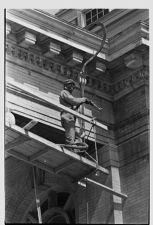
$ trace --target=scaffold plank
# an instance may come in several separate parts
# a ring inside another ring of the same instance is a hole
[[[17,152],[13,149],[12,148],[9,152],[10,155],[25,162],[26,163],[31,164],[29,165],[35,166],[50,173],[55,174],[55,172],[54,168],[53,168],[50,166],[42,163],[36,160],[34,161],[30,161],[28,156],[27,158],[25,155],[24,155],[18,152]],[[72,182],[73,181],[71,177],[63,173],[59,175],[60,178],[60,176],[65,179],[65,182],[70,182],[70,181]]]
[[[48,149],[50,148],[45,148],[43,149],[42,149],[39,151],[35,153],[31,156],[29,158],[30,161],[32,161],[38,158],[43,155],[50,150]]]
[[[58,173],[62,170],[70,165],[76,161],[71,159],[63,163],[62,164],[55,168],[55,172]]]
[[[27,141],[30,140],[28,137],[22,136],[17,137],[14,141],[13,139],[13,141],[6,144],[5,146],[5,150],[7,151],[17,146],[22,144]]]
[[[33,133],[29,131],[26,131],[22,128],[16,125],[11,125],[7,124],[6,126],[7,126],[12,130],[25,136],[40,143],[45,145],[45,146],[54,151],[61,152],[62,154],[66,154],[67,156],[80,162],[81,163],[91,167],[97,169],[106,174],[109,174],[109,171],[101,166],[98,165],[94,162],[85,158],[84,157],[77,154],[68,150],[65,148],[61,148],[60,145],[54,143]]]

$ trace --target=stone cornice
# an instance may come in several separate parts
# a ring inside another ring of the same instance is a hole
[[[55,62],[54,61],[43,56],[32,52],[21,47],[17,46],[13,44],[7,43],[6,46],[6,54],[7,60],[12,61],[10,62],[15,63],[14,58],[17,59],[16,63],[20,65],[21,63],[19,62],[22,62],[22,66],[28,67],[29,73],[31,69],[37,72],[41,70],[42,70],[43,73],[48,72],[49,72],[49,76],[56,80],[59,76],[59,81],[63,81],[67,78],[71,78],[77,82],[78,84],[79,79],[79,75],[80,71],[69,66]],[[108,95],[109,85],[108,83],[104,82],[88,76],[87,79],[87,83],[86,87],[88,92],[93,92],[92,91],[94,87],[97,91],[101,92],[102,90]],[[109,96],[104,97],[110,99]],[[101,93],[98,94],[101,96]],[[91,91],[90,91],[91,87],[92,89]],[[79,88],[79,83],[78,86]]]
[[[29,29],[42,34],[43,35],[49,37],[58,41],[66,44],[89,54],[95,54],[99,47],[101,43],[101,37],[96,35],[91,32],[79,27],[74,26],[66,21],[58,19],[58,18],[47,14],[42,10],[36,10],[29,9],[25,10],[7,10],[6,18],[10,21],[17,23]],[[98,57],[109,62],[117,58],[131,50],[143,44],[148,45],[149,34],[148,31],[148,24],[140,21],[138,19],[133,22],[126,21],[125,27],[121,25],[121,29],[117,30],[116,31],[116,27],[113,27],[112,34],[108,36],[108,40],[106,40],[103,50],[98,55]],[[139,13],[139,10],[124,10],[124,16],[122,15],[124,23],[127,15],[129,21],[129,14],[131,13],[135,14],[132,16],[135,18],[134,15]],[[113,22],[115,25],[115,18]],[[108,14],[111,18],[111,12],[110,15]]]
[[[40,71],[40,68],[46,71],[50,72],[59,77],[61,80],[67,78],[71,78],[78,82],[79,76],[80,71],[77,70],[71,67],[66,66],[56,62],[41,55],[36,54],[32,52],[21,47],[17,46],[13,44],[7,43],[6,48],[6,56],[11,57],[13,62],[13,58],[15,58],[30,65],[29,70],[32,68],[37,71],[39,69]],[[90,88],[98,91],[108,96],[103,97],[111,101],[112,99],[116,100],[122,96],[123,96],[125,92],[126,94],[131,91],[134,89],[132,88],[138,87],[144,84],[147,84],[149,79],[149,71],[148,67],[143,67],[136,71],[131,74],[130,74],[125,78],[113,84],[109,82],[105,82],[104,80],[99,80],[90,76],[87,77],[87,81],[86,90],[90,92]]]
[[[84,29],[77,27],[76,27],[69,23],[50,15],[50,16],[46,15],[42,10],[36,10],[28,9],[26,10],[7,10],[6,18],[9,20],[19,24],[35,31],[62,42],[86,52],[90,54],[95,54],[99,47],[101,43],[101,37],[98,36]],[[106,54],[103,53],[99,53],[98,57],[103,58],[101,59],[106,59]]]
[[[114,36],[109,39],[109,53],[108,51],[109,56],[109,60],[111,61],[117,58],[131,50],[142,44],[149,45],[149,28],[147,24],[143,22],[140,21],[127,28],[121,32]]]

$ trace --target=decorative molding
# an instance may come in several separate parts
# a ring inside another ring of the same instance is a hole
[[[43,55],[50,58],[51,57],[53,57],[60,54],[61,50],[61,48],[60,44],[58,44],[55,42],[49,39],[47,39],[42,45],[42,47]]]
[[[17,34],[17,41],[18,45],[23,47],[25,48],[29,48],[29,46],[34,45],[36,41],[36,35],[32,34],[31,32],[27,31],[25,29],[23,30]]]
[[[117,82],[112,85],[111,86],[111,94],[113,95],[117,94],[122,91],[126,89],[126,88],[133,87],[135,84],[142,85],[142,81],[144,85],[149,79],[149,68],[144,66],[145,67],[141,67],[141,69],[131,74],[125,78]]]
[[[104,65],[102,62],[101,62],[97,60],[96,63],[96,69],[98,72],[105,73],[106,69],[105,63]]]
[[[147,24],[143,22],[139,21],[140,22],[137,22],[128,27],[121,32],[118,33],[109,39],[109,60],[107,61],[111,61],[115,59],[133,49],[133,50],[139,46],[141,46],[142,44],[146,44],[144,45],[149,46],[149,28]],[[144,41],[145,39],[145,43]]]
[[[95,54],[99,45],[100,47],[101,41],[101,37],[86,30],[75,26],[65,21],[59,20],[58,18],[51,15],[48,16],[43,10],[34,9],[20,10],[16,10],[8,9],[7,12],[7,19],[18,24],[43,35],[66,44],[70,46],[90,54]],[[148,10],[117,10],[116,12],[118,16],[113,18],[111,13],[108,14],[107,21],[104,22],[104,25],[107,26],[108,35],[108,39],[105,43],[105,47],[107,44],[107,47],[103,48],[103,51],[99,53],[97,57],[106,60],[110,62],[115,59],[121,56],[129,51],[134,49],[143,44],[148,47],[149,43],[149,28],[147,23],[140,21],[141,18],[145,20],[148,19]],[[116,23],[119,23],[120,30],[116,29]],[[132,23],[131,19],[130,14],[134,19]],[[140,14],[140,19],[137,18],[137,14]],[[125,26],[123,26],[123,21],[125,22]],[[111,22],[115,25],[112,27]],[[120,17],[120,20],[116,19]],[[122,14],[119,16],[120,12]]]
[[[75,66],[82,63],[83,59],[83,58],[82,54],[78,51],[74,49],[69,49],[71,50],[66,51],[64,55],[65,55],[66,61],[68,66]]]
[[[47,71],[51,71],[57,75],[68,78],[71,78],[78,82],[79,72],[81,72],[68,66],[60,64],[55,62],[50,59],[46,58],[43,56],[39,55],[27,50],[15,45],[8,43],[6,45],[6,54],[9,56],[14,57],[25,62],[30,64],[36,67],[41,68]],[[124,90],[134,86],[136,84],[141,85],[146,83],[149,79],[149,70],[148,66],[143,66],[143,67],[136,71],[131,74],[125,78],[113,84],[111,84],[100,79],[97,79],[93,77],[89,76],[87,76],[87,87],[90,87],[105,93],[106,94],[113,96]]]
[[[143,64],[142,57],[140,54],[132,53],[131,54],[127,56],[124,58],[124,62],[126,66],[127,67],[131,69],[135,69],[141,67],[142,67]]]
[[[95,54],[97,50],[97,46],[100,46],[101,42],[101,37],[97,36],[98,35],[93,34],[85,29],[82,29],[78,27],[75,27],[71,24],[65,21],[60,20],[56,17],[52,15],[48,16],[46,13],[41,10],[35,9],[30,9],[22,10],[8,9],[7,12],[7,17],[6,19],[21,25],[36,32],[40,33],[43,35],[51,38],[66,44],[75,48],[93,55],[94,54]],[[106,54],[102,52],[100,52],[97,57],[104,59],[106,58]]]

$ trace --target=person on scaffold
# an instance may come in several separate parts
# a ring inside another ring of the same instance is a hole
[[[63,110],[62,112],[61,110],[61,124],[65,131],[65,144],[68,145],[88,145],[81,141],[84,138],[85,134],[83,131],[81,135],[77,130],[75,126],[76,122],[76,116],[70,113]],[[64,83],[64,89],[61,91],[59,99],[60,103],[61,104],[71,109],[76,110],[80,107],[79,106],[85,103],[88,104],[90,104],[90,100],[84,97],[80,98],[77,98],[72,95],[72,93],[75,87],[75,82],[71,79],[67,79]]]

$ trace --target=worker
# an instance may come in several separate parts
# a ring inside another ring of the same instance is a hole
[[[76,121],[76,116],[70,113],[63,110],[61,113],[61,122],[62,126],[65,130],[65,144],[72,145],[79,144],[83,145],[82,139],[85,135],[84,133],[80,134],[76,129],[75,125]],[[89,104],[89,102],[91,101],[84,97],[80,98],[73,97],[72,93],[75,87],[75,82],[71,79],[69,79],[64,82],[64,90],[61,91],[60,97],[59,99],[61,104],[71,109],[76,110],[78,109],[80,105],[84,103]]]

